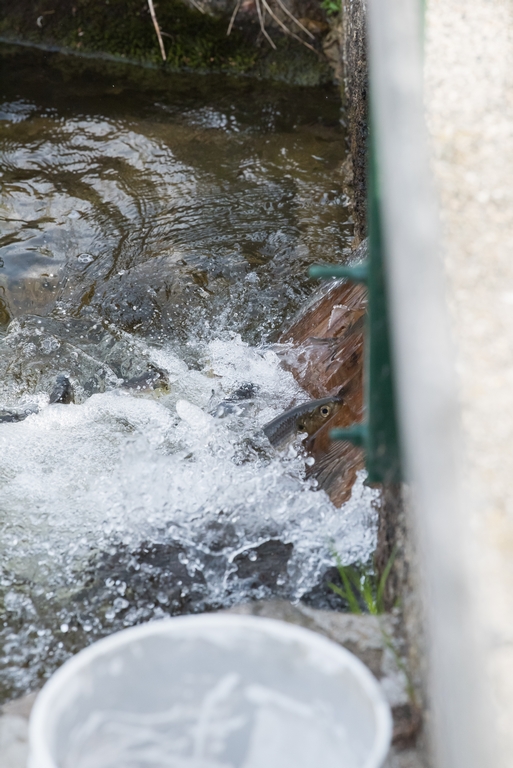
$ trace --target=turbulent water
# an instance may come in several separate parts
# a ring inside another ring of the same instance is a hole
[[[0,694],[5,699],[37,686],[72,652],[116,629],[163,615],[210,610],[252,598],[279,596],[296,599],[314,594],[337,550],[344,561],[367,558],[375,543],[374,493],[358,480],[351,499],[338,511],[305,475],[305,460],[298,445],[275,452],[260,429],[279,412],[309,397],[281,367],[275,336],[313,289],[305,275],[313,260],[340,260],[351,239],[351,225],[339,170],[345,154],[339,104],[335,91],[281,88],[255,82],[171,75],[7,49],[1,53],[0,136],[2,183],[0,198],[0,409],[31,414],[23,421],[0,424],[2,658]],[[167,392],[137,392],[122,387],[127,379],[157,369],[168,379]],[[57,375],[68,375],[75,391],[75,404],[48,404]]]

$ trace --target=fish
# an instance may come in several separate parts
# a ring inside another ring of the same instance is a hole
[[[123,382],[121,389],[143,394],[153,393],[158,394],[168,394],[170,390],[169,381],[165,372],[156,366],[150,365],[148,370],[144,373],[133,377]]]
[[[234,415],[239,416],[243,415],[254,408],[254,404],[253,400],[259,392],[259,386],[251,383],[244,383],[227,398],[222,401],[210,412],[214,417],[219,419]]]
[[[148,371],[123,382],[120,389],[143,394],[167,394],[170,389],[168,379],[165,372],[155,366],[150,366]],[[49,405],[74,403],[74,390],[69,378],[66,374],[59,374],[56,378],[55,384],[49,397]],[[40,412],[39,406],[33,405],[18,411],[0,407],[0,423],[14,423],[24,421],[29,415]]]
[[[66,374],[60,374],[56,377],[56,381],[49,398],[49,404],[68,404],[74,402],[74,391],[71,382]],[[6,408],[0,408],[0,423],[16,423],[25,420],[28,416],[40,412],[39,406],[34,404],[27,406],[21,410],[17,411]]]
[[[71,383],[68,377],[64,374],[59,374],[56,379],[56,382],[50,395],[49,403],[54,404],[58,403],[63,404],[69,404],[74,402],[74,391]]]
[[[9,409],[0,408],[0,423],[15,423],[23,421],[26,418],[33,413],[37,413],[40,409],[36,406],[30,406],[21,411],[13,411]]]
[[[283,413],[263,426],[263,431],[273,447],[281,447],[300,433],[305,433],[310,437],[316,433],[344,404],[342,389],[337,395],[307,402],[293,408]]]

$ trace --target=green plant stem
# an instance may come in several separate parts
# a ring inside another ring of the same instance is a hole
[[[340,578],[342,582],[343,588],[330,582],[329,587],[337,594],[348,602],[350,612],[360,614],[362,613],[360,601],[364,604],[368,612],[373,615],[378,615],[384,613],[384,592],[397,552],[397,546],[395,546],[388,560],[377,585],[376,578],[372,569],[357,568],[353,566],[343,566],[338,553],[334,552]]]

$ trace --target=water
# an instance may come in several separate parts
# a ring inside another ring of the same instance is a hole
[[[301,90],[243,81],[169,75],[4,48],[1,59],[0,140],[2,159],[0,266],[0,408],[32,411],[23,422],[0,424],[2,522],[0,592],[3,608],[0,696],[6,699],[39,685],[69,654],[116,629],[165,615],[210,610],[249,599],[274,596],[299,599],[320,582],[336,548],[345,562],[368,557],[375,543],[374,493],[358,480],[351,500],[338,511],[306,476],[300,445],[274,452],[260,428],[281,411],[309,397],[281,366],[274,342],[283,326],[314,289],[305,276],[310,262],[339,260],[352,235],[339,169],[345,153],[337,94],[331,89]],[[122,388],[123,381],[157,368],[167,377],[168,391],[139,394]],[[75,405],[49,405],[49,394],[60,373],[68,374],[75,392]],[[218,407],[245,384],[251,396],[230,408]]]
[[[311,704],[290,697],[278,690],[257,684],[246,684],[237,673],[230,673],[218,680],[199,700],[176,705],[168,710],[149,714],[94,710],[81,725],[75,727],[70,737],[70,747],[63,762],[63,768],[185,768],[259,768],[276,765],[286,768],[309,768],[319,762],[327,768],[358,768],[360,763],[348,742],[346,731],[332,707],[318,700]]]

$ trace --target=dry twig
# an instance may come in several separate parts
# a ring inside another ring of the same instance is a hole
[[[278,3],[283,10],[299,28],[307,34],[312,40],[316,37],[308,30],[301,23],[289,10],[284,4],[281,0],[277,0]]]
[[[204,15],[206,14],[206,12],[204,8],[200,5],[200,3],[195,0],[189,0],[189,1],[193,7],[197,9],[198,11]]]
[[[270,4],[271,0],[254,0],[262,34],[266,37],[272,48],[276,50],[276,45],[269,35],[265,27],[265,15],[266,10],[286,34],[292,37],[311,50],[317,53],[316,49],[288,28],[278,16],[273,11]],[[313,40],[315,37],[290,11],[281,0],[275,0],[281,8],[300,29]],[[242,0],[237,0],[227,31],[227,35],[230,35],[236,18],[242,4]]]
[[[276,50],[276,46],[274,42],[269,35],[265,27],[265,9],[263,10],[260,3],[260,0],[255,0],[256,4],[257,12],[259,19],[261,31],[262,33],[267,39],[273,49]]]
[[[227,35],[228,37],[231,33],[235,19],[241,6],[242,0],[237,0],[237,2],[231,17],[229,25],[227,31]]]
[[[148,4],[151,16],[157,36],[158,40],[163,61],[166,61],[166,54],[164,45],[159,25],[157,19],[153,2],[153,0],[148,0]]]
[[[303,40],[297,35],[288,28],[274,13],[269,5],[265,0],[261,0],[261,1],[273,19],[281,26],[285,33],[291,36],[298,41],[314,52],[316,52],[315,48],[308,43]]]

